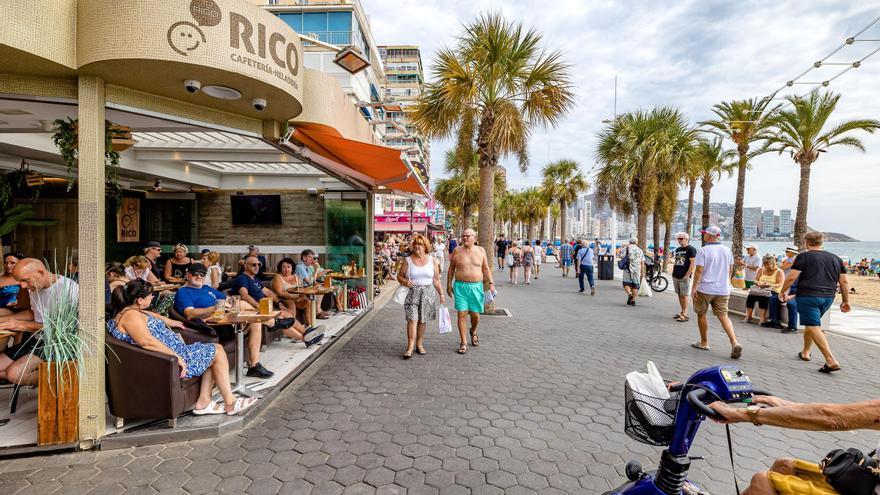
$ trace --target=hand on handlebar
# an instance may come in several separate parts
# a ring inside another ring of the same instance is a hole
[[[792,402],[777,397],[766,395],[755,395],[753,398],[753,403],[757,404],[761,404],[770,407],[778,407],[793,404]]]
[[[709,419],[722,424],[729,424],[748,421],[744,409],[732,407],[721,401],[716,401],[708,405],[708,406],[716,412],[719,417],[709,417]]]

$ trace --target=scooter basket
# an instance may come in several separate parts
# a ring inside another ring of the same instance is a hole
[[[672,440],[675,413],[680,399],[680,394],[673,392],[669,398],[665,399],[646,395],[633,390],[626,382],[625,387],[625,432],[632,438],[642,443],[658,446],[668,446]]]

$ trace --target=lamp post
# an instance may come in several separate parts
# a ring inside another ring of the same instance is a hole
[[[409,212],[410,220],[410,236],[412,236],[414,232],[413,222],[414,210],[415,209],[414,200],[410,199],[408,204],[406,208]]]

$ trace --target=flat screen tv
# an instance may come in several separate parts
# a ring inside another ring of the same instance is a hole
[[[232,220],[233,225],[278,225],[282,223],[281,216],[281,212],[280,195],[233,195],[231,198]]]

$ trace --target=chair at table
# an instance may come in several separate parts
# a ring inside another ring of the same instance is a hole
[[[105,341],[108,348],[106,355],[106,390],[111,414],[116,417],[117,428],[122,428],[124,420],[168,420],[170,427],[175,427],[177,417],[192,408],[198,398],[201,378],[197,377],[181,379],[176,356],[147,350],[117,339],[108,332],[105,336]]]

